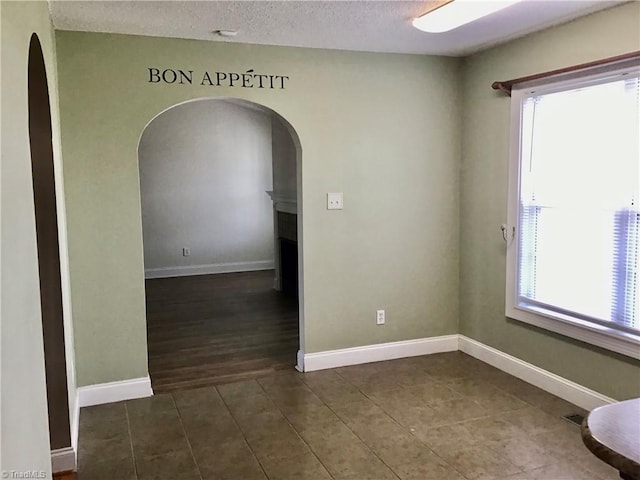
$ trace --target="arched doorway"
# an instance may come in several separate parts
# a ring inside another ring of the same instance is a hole
[[[149,370],[153,388],[156,393],[262,376],[275,370],[294,368],[303,348],[301,236],[300,180],[301,146],[295,130],[285,119],[267,107],[236,98],[196,99],[173,106],[158,115],[145,127],[138,146],[146,287]]]
[[[37,35],[33,34],[30,42],[28,64],[28,93],[29,133],[33,186],[41,304],[44,347],[50,442],[52,451],[71,447],[64,334],[57,210],[54,170],[50,103],[45,65],[41,46]]]

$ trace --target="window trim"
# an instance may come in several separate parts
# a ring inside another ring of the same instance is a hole
[[[627,62],[622,69],[620,64],[597,68],[572,74],[546,78],[541,81],[522,84],[513,86],[511,100],[511,126],[509,160],[508,193],[507,217],[509,226],[513,226],[513,236],[507,244],[505,315],[510,318],[633,358],[640,359],[640,335],[611,328],[535,306],[523,308],[518,305],[517,281],[518,277],[519,221],[521,130],[523,100],[533,93],[549,93],[602,83],[607,80],[631,74],[636,75],[640,74],[640,66],[637,60],[630,66]]]

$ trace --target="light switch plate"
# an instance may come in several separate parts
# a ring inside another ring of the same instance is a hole
[[[343,209],[343,192],[327,193],[327,210],[339,210]]]

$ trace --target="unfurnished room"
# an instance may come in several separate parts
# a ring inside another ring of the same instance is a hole
[[[1,2],[0,477],[76,480],[640,480],[640,2],[613,0],[503,0],[15,1]]]

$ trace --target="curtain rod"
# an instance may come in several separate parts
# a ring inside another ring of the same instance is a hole
[[[616,62],[635,59],[640,59],[640,51],[635,51],[625,54],[606,58],[594,61],[563,68],[523,77],[518,78],[506,81],[496,81],[492,83],[492,88],[495,90],[499,90],[511,97],[511,91],[513,86],[522,83],[545,78],[553,76],[572,72]]]

